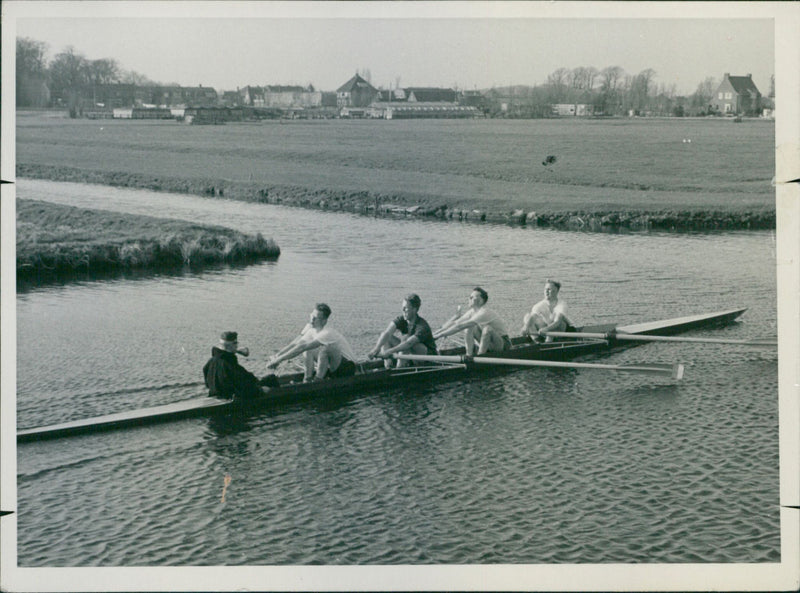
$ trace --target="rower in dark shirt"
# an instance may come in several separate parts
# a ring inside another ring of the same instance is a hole
[[[396,317],[381,334],[375,346],[367,355],[371,358],[385,358],[387,367],[392,367],[392,355],[396,353],[427,354],[437,355],[437,351],[431,328],[425,319],[419,316],[418,312],[421,305],[421,300],[419,296],[412,293],[404,299],[402,307],[403,315]],[[398,367],[408,365],[409,361],[397,360]],[[394,334],[398,331],[402,334],[398,337]]]

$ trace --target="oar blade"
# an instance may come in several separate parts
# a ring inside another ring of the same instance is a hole
[[[650,363],[645,365],[639,364],[619,365],[618,370],[624,372],[630,372],[667,377],[676,380],[680,380],[683,378],[685,371],[684,365],[679,363],[673,364]]]
[[[741,345],[756,347],[773,347],[771,348],[777,347],[778,343],[774,340],[752,340],[750,341],[743,341]]]

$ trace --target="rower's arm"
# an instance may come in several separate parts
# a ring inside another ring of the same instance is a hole
[[[304,333],[300,332],[302,333],[295,337],[292,341],[277,352],[273,357],[277,357],[282,355],[286,353],[292,349],[296,345],[302,341],[304,337]]]
[[[450,327],[460,319],[470,314],[470,311],[467,311],[467,313],[463,313],[461,304],[456,308],[456,312],[453,316],[443,323],[441,327],[435,331],[440,332]]]
[[[388,349],[384,351],[384,354],[389,355],[399,352],[402,352],[411,348],[419,342],[419,338],[415,335],[412,335],[407,338],[403,340],[396,346]]]
[[[559,312],[555,316],[554,322],[545,327],[538,330],[539,334],[543,335],[544,332],[553,331],[557,329],[562,321],[566,321],[566,318],[563,313]]]
[[[268,367],[277,366],[280,362],[291,359],[304,352],[321,346],[321,344],[317,339],[310,342],[300,342],[292,347],[287,351],[276,356],[268,362]]]
[[[478,324],[470,318],[463,320],[453,324],[448,327],[444,326],[435,333],[434,334],[434,339],[438,339],[444,337],[454,334]]]
[[[377,354],[380,350],[382,346],[384,346],[391,336],[393,335],[397,328],[394,322],[390,322],[387,328],[381,333],[375,346],[368,355],[371,357]]]

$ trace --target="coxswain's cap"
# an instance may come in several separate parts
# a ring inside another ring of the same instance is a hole
[[[232,352],[236,350],[238,343],[238,333],[231,331],[226,331],[221,334],[220,340],[220,344],[224,349]]]

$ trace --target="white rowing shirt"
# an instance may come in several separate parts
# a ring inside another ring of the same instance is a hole
[[[532,309],[531,314],[543,321],[545,326],[551,325],[559,314],[563,315],[567,323],[571,326],[567,313],[568,309],[567,304],[564,300],[558,298],[555,306],[551,308],[548,299],[543,299],[543,300],[535,304]]]
[[[474,312],[470,316],[470,320],[476,322],[479,328],[483,331],[488,327],[495,331],[499,336],[508,335],[508,330],[506,325],[496,312],[488,309],[484,306]]]
[[[337,348],[343,357],[354,362],[356,361],[356,356],[349,343],[340,332],[327,326],[318,331],[309,325],[307,325],[303,332],[303,342],[308,343],[315,340],[320,342],[323,346],[333,346]]]

